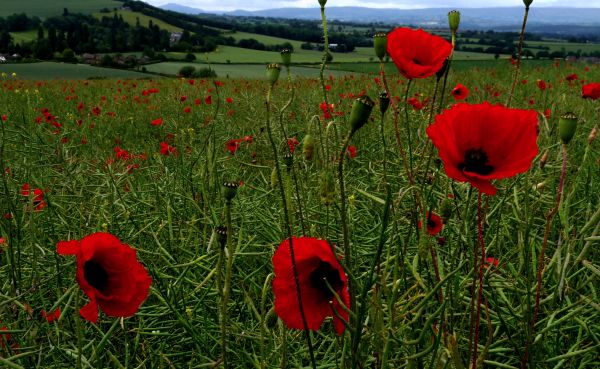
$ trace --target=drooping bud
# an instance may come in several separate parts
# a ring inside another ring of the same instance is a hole
[[[291,50],[286,48],[286,49],[281,50],[280,54],[281,54],[282,63],[286,68],[290,66],[291,62]]]
[[[387,34],[384,32],[378,32],[373,36],[374,48],[376,56],[380,59],[380,62],[385,57],[387,49]]]
[[[215,228],[215,232],[217,240],[222,248],[224,248],[226,244],[227,240],[227,227],[225,226],[218,226]]]
[[[460,12],[456,10],[453,10],[448,13],[448,19],[449,27],[452,33],[456,33],[458,29],[460,22]]]
[[[237,190],[239,186],[239,183],[234,181],[224,181],[222,187],[223,185],[223,194],[224,198],[228,201],[230,201],[236,196]]]
[[[443,64],[441,68],[436,72],[436,77],[438,81],[444,76],[448,68],[448,63],[449,63],[448,59],[446,59]]]
[[[577,122],[577,116],[571,112],[567,112],[560,117],[558,127],[560,139],[562,140],[563,144],[568,144],[574,136],[576,130]]]
[[[356,99],[353,104],[350,117],[351,133],[352,134],[359,130],[363,126],[367,123],[368,119],[375,104],[366,94]]]
[[[529,8],[533,1],[534,0],[523,0],[523,2],[526,8]]]
[[[272,63],[267,65],[266,69],[266,73],[267,79],[271,85],[274,85],[277,81],[279,77],[280,71],[281,69],[279,65],[275,63]]]
[[[539,163],[540,169],[544,169],[545,166],[548,160],[549,152],[547,149],[543,154],[541,158],[540,159]]]
[[[379,98],[379,105],[381,114],[384,115],[386,112],[388,108],[390,103],[390,99],[389,94],[385,91],[384,91],[380,93]]]
[[[304,158],[307,160],[312,160],[314,152],[314,139],[310,134],[306,134],[303,140],[303,145],[302,149],[303,149]]]
[[[319,186],[321,202],[326,206],[330,206],[333,202],[335,195],[335,186],[333,174],[329,171],[326,170],[321,173],[320,178]]]
[[[591,131],[588,137],[588,145],[591,145],[594,140],[595,140],[597,133],[597,128],[595,125]]]

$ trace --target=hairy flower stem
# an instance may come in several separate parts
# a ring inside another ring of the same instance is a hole
[[[348,223],[347,218],[346,201],[345,184],[344,180],[343,167],[344,160],[349,143],[353,134],[351,132],[344,141],[339,155],[338,168],[338,177],[340,189],[340,197],[342,232],[343,239],[342,241],[344,252],[345,260],[344,260],[347,272],[351,270],[351,254],[349,238]],[[352,297],[353,285],[349,282],[349,288],[351,297]],[[352,298],[351,301],[355,301]]]
[[[266,126],[269,140],[273,153],[276,172],[282,200],[283,211],[286,231],[289,243],[290,255],[298,301],[298,305],[300,312],[310,357],[311,363],[313,369],[317,368],[309,329],[308,328],[304,309],[295,257],[293,246],[293,235],[288,210],[286,196],[279,163],[277,147],[274,140],[271,127],[270,118],[271,98],[273,87],[273,85],[270,85],[267,95],[266,102]]]
[[[543,273],[545,262],[545,255],[553,219],[558,212],[564,188],[564,183],[566,175],[567,163],[567,144],[562,144],[562,164],[561,171],[555,204],[546,217],[546,222],[543,241],[541,251],[538,258],[537,269],[537,279],[535,301],[533,315],[529,325],[530,337],[526,342],[523,358],[521,364],[521,368],[523,369],[527,367],[529,359],[529,349],[532,343],[531,340],[535,335],[535,326],[539,312]]]
[[[228,359],[227,348],[228,338],[229,316],[227,307],[231,289],[231,281],[234,252],[232,238],[231,204],[231,200],[227,199],[226,202],[225,212],[227,232],[226,240],[227,256],[223,294],[221,301],[221,313],[222,317],[221,322],[221,339],[223,367],[228,369]],[[220,273],[220,270],[216,272]]]
[[[483,234],[483,218],[481,206],[482,198],[482,193],[479,191],[478,198],[477,212],[478,244],[480,247],[480,255],[478,269],[479,267],[479,276],[478,291],[476,305],[476,314],[474,332],[472,364],[473,369],[477,369],[477,362],[478,344],[481,315],[481,307],[483,296],[484,269],[485,259],[485,246]],[[477,267],[477,262],[475,262],[474,269],[474,274]],[[475,255],[473,260],[477,261],[477,256]],[[475,248],[477,248],[477,244]]]
[[[519,38],[517,53],[517,58],[515,66],[513,75],[513,79],[510,92],[509,93],[506,105],[508,107],[510,107],[516,86],[519,75],[521,63],[522,55],[522,48],[524,39],[525,31],[529,10],[529,6],[526,6],[520,35]]]
[[[324,78],[324,70],[330,56],[328,38],[328,34],[327,23],[325,13],[325,7],[323,4],[320,9],[322,22],[324,42],[324,49],[320,71],[320,79],[323,93],[324,97],[324,101],[326,105],[327,113],[331,114],[329,102],[328,103],[327,91]]]
[[[411,130],[408,109],[409,104],[408,103],[408,97],[412,80],[413,79],[409,79],[406,89],[404,99],[404,103],[405,119],[404,123],[407,133],[408,142],[409,162],[409,177],[413,177],[413,161],[412,148],[413,144],[411,136]]]

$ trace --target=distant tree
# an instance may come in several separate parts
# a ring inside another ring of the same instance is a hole
[[[196,58],[194,54],[192,53],[187,53],[184,59],[186,59],[184,60],[188,62],[192,62],[197,59]]]
[[[178,76],[185,78],[189,78],[193,76],[196,71],[196,68],[192,66],[185,66],[181,68],[178,73]]]

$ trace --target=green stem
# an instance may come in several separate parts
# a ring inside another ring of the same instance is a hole
[[[529,6],[526,6],[523,20],[522,27],[519,39],[517,55],[517,58],[515,66],[511,88],[506,105],[508,107],[510,107],[516,86],[520,70],[522,55],[522,47],[524,39],[525,29],[527,21],[529,10]]]

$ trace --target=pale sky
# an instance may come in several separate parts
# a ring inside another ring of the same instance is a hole
[[[328,0],[327,6],[359,6],[375,8],[393,8],[408,9],[437,7],[446,8],[477,8],[501,6],[523,6],[522,0],[480,0],[476,1],[470,0],[398,0],[394,1],[386,0]],[[211,11],[218,10],[228,11],[241,9],[246,10],[257,10],[287,7],[318,7],[318,0],[278,0],[274,1],[270,0],[144,0],[148,3],[157,6],[169,3],[176,3],[182,5]],[[600,7],[600,0],[534,0],[531,6],[534,7],[560,6],[567,7]]]

